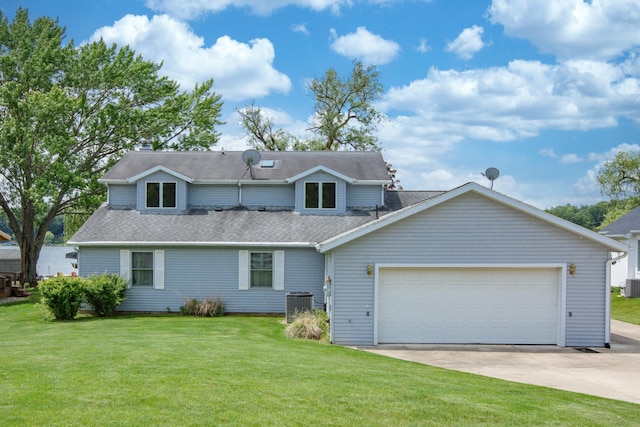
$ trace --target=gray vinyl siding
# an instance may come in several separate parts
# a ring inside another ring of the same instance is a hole
[[[237,185],[223,185],[219,184],[215,185],[209,184],[202,184],[198,185],[192,184],[188,184],[189,194],[189,199],[188,203],[189,207],[200,207],[207,208],[220,207],[224,208],[237,206],[239,201],[239,190]]]
[[[258,185],[244,184],[242,187],[242,205],[249,207],[259,207],[276,208],[291,209],[294,207],[295,193],[295,187],[293,184],[285,185]]]
[[[137,181],[137,209],[141,211],[168,212],[177,212],[186,210],[187,190],[186,183],[182,180],[165,172],[159,171],[143,178]],[[146,186],[147,182],[175,182],[177,195],[176,205],[175,209],[160,208],[146,209]]]
[[[342,180],[330,174],[318,172],[303,178],[295,182],[295,211],[305,214],[323,215],[321,214],[332,215],[341,214],[346,212],[346,183]],[[305,182],[336,182],[336,209],[305,209]]]
[[[372,209],[382,204],[382,185],[358,185],[346,184],[346,205],[347,209],[362,209],[367,210]]]
[[[111,248],[86,248],[82,247],[78,252],[78,274],[82,277],[86,277],[92,274],[100,274],[105,273],[114,274],[119,274],[120,255],[119,250]]]
[[[576,263],[576,273],[572,278],[567,271],[567,290],[565,319],[566,346],[602,346],[605,342],[605,300],[606,290],[605,265],[608,258],[608,250],[602,246],[476,194],[469,193],[402,220],[340,247],[334,249],[333,306],[333,341],[338,344],[359,345],[373,345],[374,323],[374,276],[367,276],[367,265],[379,263],[453,264],[470,263],[502,264],[535,263]]]
[[[136,185],[134,184],[123,185],[111,184],[108,191],[109,197],[108,203],[112,206],[117,207],[136,207]]]
[[[127,289],[126,299],[119,308],[120,311],[155,312],[178,311],[188,298],[222,297],[226,313],[284,313],[287,292],[312,292],[314,296],[314,305],[320,309],[323,303],[324,257],[313,249],[295,248],[285,250],[285,287],[283,291],[276,291],[272,289],[259,289],[239,290],[238,285],[238,248],[152,247],[129,250],[147,250],[164,249],[165,266],[164,289],[139,288],[133,287]],[[81,247],[79,258],[79,274],[84,277],[94,273],[119,273],[119,265],[120,247],[106,248]],[[255,248],[260,251],[278,250],[281,248]]]

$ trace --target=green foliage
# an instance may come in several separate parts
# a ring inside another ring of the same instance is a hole
[[[296,314],[292,323],[288,325],[285,331],[287,337],[292,338],[301,339],[322,340],[327,341],[329,331],[328,316],[326,312],[322,310],[315,309],[312,311],[303,311]]]
[[[266,115],[262,109],[251,102],[251,104],[241,109],[236,110],[241,119],[241,124],[245,131],[249,140],[250,146],[256,149],[272,151],[284,151],[292,149],[300,142],[297,138],[283,129],[276,127],[275,119]]]
[[[145,60],[128,47],[109,46],[101,40],[84,44],[76,48],[72,41],[64,44],[65,30],[52,18],[41,17],[31,21],[26,9],[19,8],[11,22],[0,11],[0,171],[0,206],[7,216],[8,224],[23,250],[27,281],[34,283],[36,279],[36,263],[48,227],[58,215],[68,212],[90,212],[105,200],[106,188],[96,180],[123,155],[142,141],[150,143],[154,149],[208,149],[217,142],[219,136],[214,127],[219,126],[222,102],[212,89],[213,81],[209,80],[198,85],[191,91],[181,91],[178,83],[160,75],[161,65]]]
[[[377,138],[374,134],[383,116],[375,110],[374,103],[379,100],[383,93],[383,86],[380,80],[380,74],[376,66],[365,66],[359,61],[354,61],[352,71],[349,76],[342,76],[333,68],[326,71],[323,77],[314,79],[306,87],[315,99],[315,124],[309,129],[322,139],[325,150],[337,150],[341,148],[350,148],[356,150],[372,150],[377,149]]]
[[[84,298],[84,280],[78,277],[72,277],[58,276],[41,282],[38,287],[42,298],[42,303],[49,309],[56,319],[61,320],[70,320],[74,319]]]
[[[603,202],[605,201],[592,205],[586,205],[576,206],[568,204],[548,209],[546,211],[561,218],[595,231],[596,230],[602,227],[606,217],[610,211],[615,206],[616,202]]]
[[[326,71],[323,77],[312,80],[306,88],[315,99],[313,125],[308,129],[317,136],[311,139],[298,139],[289,132],[277,127],[275,120],[265,114],[263,110],[253,103],[237,111],[241,118],[241,123],[253,148],[265,150],[294,150],[299,151],[352,149],[357,150],[375,150],[379,148],[375,134],[379,122],[383,119],[383,115],[375,110],[374,103],[379,100],[383,93],[383,87],[380,81],[380,74],[376,66],[364,66],[360,61],[354,61],[351,74],[343,77],[333,68]]]
[[[640,197],[630,197],[625,199],[619,200],[612,200],[610,203],[610,208],[606,213],[604,218],[599,228],[601,229],[625,215],[640,205]]]
[[[218,317],[224,315],[224,304],[223,299],[219,296],[215,296],[214,298],[208,297],[202,301],[192,298],[187,299],[184,306],[180,306],[180,314],[187,315],[209,317]]]
[[[605,162],[598,174],[597,179],[603,193],[615,199],[619,199],[634,196],[640,195],[640,152],[619,152],[614,158]]]
[[[45,234],[44,243],[46,245],[51,245],[55,237],[53,233],[51,231],[47,231]]]
[[[84,284],[84,293],[86,301],[92,306],[97,316],[102,317],[112,316],[115,312],[117,308],[125,298],[126,290],[126,281],[120,276],[116,274],[93,275],[87,278]]]

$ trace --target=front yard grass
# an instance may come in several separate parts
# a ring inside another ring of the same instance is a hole
[[[184,426],[207,425],[270,426],[331,425],[343,426],[496,425],[616,425],[637,425],[640,414],[639,405],[472,375],[393,359],[338,346],[284,338],[284,326],[280,318],[236,317],[207,318],[172,316],[137,316],[100,319],[90,317],[64,322],[43,320],[41,312],[31,303],[0,307],[0,425],[42,426]]]
[[[640,298],[626,298],[620,295],[620,288],[613,288],[611,296],[611,317],[617,320],[640,325]]]

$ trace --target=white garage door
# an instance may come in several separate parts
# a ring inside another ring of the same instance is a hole
[[[381,268],[378,284],[378,343],[476,343],[499,344],[558,344],[558,311],[560,268],[475,268]]]

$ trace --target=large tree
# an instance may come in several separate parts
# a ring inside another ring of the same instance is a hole
[[[627,152],[621,151],[612,159],[607,160],[600,169],[597,176],[597,180],[600,186],[602,193],[612,198],[613,202],[611,207],[604,220],[602,225],[607,225],[632,210],[640,204],[640,152]]]
[[[612,159],[606,161],[600,169],[597,177],[602,193],[616,199],[640,195],[640,152],[627,152],[621,151]]]
[[[320,139],[314,141],[312,149],[336,150],[343,148],[350,148],[356,150],[370,150],[378,148],[375,132],[378,124],[384,116],[374,108],[374,104],[383,95],[383,86],[380,80],[380,74],[376,66],[365,66],[359,61],[354,61],[351,74],[347,76],[341,76],[334,68],[328,69],[321,78],[314,79],[308,84],[307,89],[315,100],[313,124],[309,129]]]
[[[27,10],[20,8],[11,22],[0,11],[0,206],[7,216],[9,225],[21,249],[24,278],[33,285],[37,281],[36,265],[48,226],[57,215],[70,211],[88,212],[104,201],[105,187],[96,181],[120,156],[142,142],[150,143],[154,149],[207,149],[219,139],[214,125],[220,124],[221,98],[213,92],[211,80],[198,85],[191,91],[181,91],[177,83],[159,75],[161,65],[146,61],[128,47],[107,46],[102,40],[76,47],[72,41],[64,44],[65,31],[56,20],[46,17],[30,20]]]
[[[378,123],[383,119],[383,115],[375,110],[374,103],[382,97],[383,87],[377,67],[373,66],[365,67],[360,61],[354,61],[351,73],[347,76],[341,76],[334,68],[328,69],[322,77],[313,79],[307,86],[308,93],[314,98],[314,112],[311,119],[311,127],[306,130],[313,132],[314,137],[305,139],[296,137],[291,133],[277,126],[275,119],[254,103],[237,110],[241,120],[241,126],[245,129],[251,146],[258,149],[282,151],[287,150],[338,150],[342,149],[361,150],[378,150],[376,131]]]

